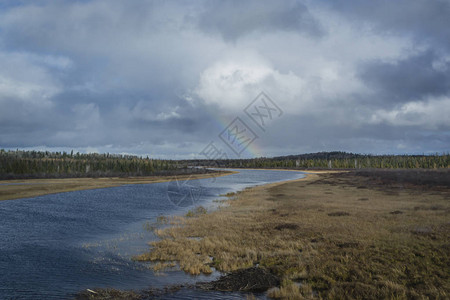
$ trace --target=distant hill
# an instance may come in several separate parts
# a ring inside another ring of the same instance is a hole
[[[347,159],[358,158],[367,157],[367,155],[358,154],[339,151],[333,151],[331,152],[320,152],[303,154],[293,155],[279,156],[271,158],[275,160],[294,159]]]

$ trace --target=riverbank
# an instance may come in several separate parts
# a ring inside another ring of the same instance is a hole
[[[209,273],[214,269],[224,272],[231,272],[256,266],[267,270],[280,279],[280,286],[269,290],[269,296],[276,298],[362,298],[366,299],[393,298],[447,298],[450,293],[449,255],[450,225],[450,191],[448,184],[449,172],[444,170],[438,174],[433,171],[389,171],[385,174],[371,170],[362,172],[326,173],[310,174],[304,179],[255,187],[230,196],[226,206],[214,212],[173,220],[173,226],[156,232],[161,240],[151,243],[151,251],[136,258],[145,261],[152,261],[160,267],[177,262],[182,270],[192,274]],[[251,291],[248,286],[234,286],[234,290]]]
[[[75,178],[53,179],[32,179],[10,180],[0,181],[0,200],[9,200],[33,197],[50,194],[80,190],[96,189],[103,188],[114,187],[127,184],[144,184],[164,182],[175,180],[183,181],[188,180],[224,176],[235,173],[231,171],[218,172],[202,174],[191,174],[171,176],[153,176],[131,177],[119,177],[97,178]]]

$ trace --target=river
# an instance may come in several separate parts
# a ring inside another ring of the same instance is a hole
[[[131,261],[131,257],[149,250],[148,242],[157,238],[147,226],[156,222],[157,217],[163,215],[183,215],[190,209],[200,205],[214,210],[215,200],[221,195],[257,185],[300,178],[304,176],[302,172],[266,170],[241,170],[237,173],[221,177],[178,182],[126,185],[117,187],[69,192],[15,200],[0,201],[0,299],[72,299],[77,292],[90,288],[111,288],[140,290],[176,284],[190,284],[200,281],[214,280],[219,275],[217,271],[211,275],[191,276],[179,271],[168,271],[163,274],[156,274],[143,263]],[[209,299],[213,298],[230,299],[245,299],[245,293],[225,293],[201,291],[193,289],[182,289],[174,293],[161,296],[159,299]]]

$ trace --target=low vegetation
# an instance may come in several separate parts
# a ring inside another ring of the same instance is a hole
[[[161,239],[151,244],[151,250],[136,259],[158,263],[178,263],[181,269],[191,274],[210,273],[213,268],[223,272],[230,272],[257,267],[266,270],[278,278],[281,283],[278,287],[270,289],[268,295],[273,298],[284,299],[315,298],[338,299],[352,298],[359,299],[420,299],[424,298],[443,299],[450,297],[450,201],[449,172],[425,171],[414,176],[406,171],[397,171],[386,176],[375,172],[360,173],[314,174],[303,180],[254,188],[230,197],[229,206],[207,214],[199,214],[192,218],[180,218],[170,227],[156,231]],[[436,182],[429,178],[443,177],[447,179]]]
[[[205,214],[207,213],[207,209],[202,206],[199,206],[192,210],[190,210],[188,211],[185,216],[189,218],[194,217],[196,217],[200,215]]]

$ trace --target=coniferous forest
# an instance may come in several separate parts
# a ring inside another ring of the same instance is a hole
[[[240,168],[280,168],[303,169],[366,169],[370,168],[393,169],[407,169],[416,168],[431,169],[450,168],[450,156],[448,153],[444,154],[426,155],[366,155],[343,152],[324,152],[296,155],[283,156],[270,158],[237,159],[210,161],[200,160],[193,160],[187,161],[189,165],[195,165],[199,166],[204,165],[221,167]]]
[[[235,168],[279,168],[302,169],[365,169],[369,168],[394,169],[409,169],[413,168],[432,169],[450,168],[450,154],[422,155],[366,155],[341,152],[326,152],[265,158],[216,160],[164,160],[130,155],[112,154],[101,154],[93,153],[89,154],[60,152],[11,150],[7,151],[0,149],[0,179],[31,178],[97,177],[168,175],[186,173],[199,173],[200,169],[186,167],[205,166]]]
[[[102,177],[125,176],[171,175],[180,168],[175,161],[146,158],[130,155],[108,154],[88,154],[59,152],[39,151],[7,151],[0,149],[0,179],[29,178],[53,178],[76,177]]]

